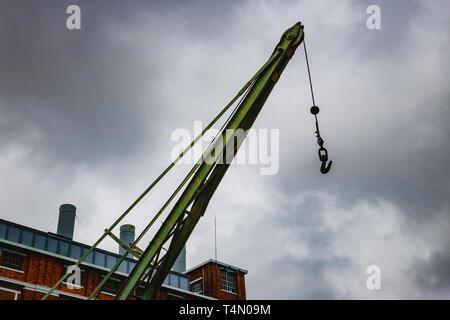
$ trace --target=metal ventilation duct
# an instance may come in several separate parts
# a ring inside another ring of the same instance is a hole
[[[120,240],[126,244],[127,246],[131,246],[129,245],[134,242],[135,238],[135,226],[129,224],[125,224],[120,227]],[[119,254],[122,255],[127,251],[119,245]],[[126,255],[129,257],[132,255]]]
[[[57,230],[57,234],[64,237],[68,238],[71,240],[73,239],[74,227],[75,222],[76,208],[74,205],[70,204],[64,204],[60,206],[59,211],[59,216]]]

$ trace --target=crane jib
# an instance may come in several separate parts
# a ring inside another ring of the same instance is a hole
[[[211,161],[203,161],[196,171],[180,197],[155,235],[117,294],[116,299],[127,299],[141,282],[142,278],[148,273],[152,263],[157,263],[159,267],[155,268],[147,287],[141,298],[150,299],[155,298],[156,293],[168,274],[180,252],[201,216],[203,215],[212,196],[228,168],[229,164],[220,164],[216,161],[225,153],[230,141],[226,134],[226,130],[242,129],[247,130],[251,127],[281,74],[297,48],[303,40],[304,35],[302,23],[297,23],[284,33],[268,61],[262,69],[231,119],[227,123],[220,137],[204,153],[203,158]],[[171,237],[170,245],[165,255],[159,258],[159,261],[154,261],[155,257],[159,255],[163,243],[167,242],[169,237]],[[212,149],[217,151],[211,156]],[[191,204],[191,210],[187,210]]]
[[[140,299],[153,299],[170,271],[182,249],[201,217],[205,212],[210,200],[226,172],[242,142],[234,143],[234,136],[227,133],[242,129],[245,135],[252,126],[264,104],[298,46],[304,41],[303,25],[299,22],[292,27],[285,31],[268,60],[196,138],[181,153],[118,218],[77,262],[75,266],[80,265],[107,235],[124,247],[125,252],[115,265],[91,293],[88,299],[93,299],[105,283],[112,276],[126,256],[130,253],[139,259],[117,294],[116,299],[123,300],[134,296],[136,288],[143,283],[143,279],[147,279],[146,288]],[[134,242],[128,245],[122,242],[111,232],[128,214],[171,169],[242,95],[242,99],[224,126],[222,133],[207,149],[182,182]],[[138,243],[175,197],[183,189],[181,195],[144,251],[137,247]],[[320,110],[315,106],[308,60],[307,59],[308,73],[310,82],[313,105],[311,112],[316,118],[316,135],[320,146],[319,157],[322,162],[321,173],[327,173],[330,167],[331,161],[326,165],[328,156],[319,133],[317,114]],[[41,299],[46,299],[70,274],[66,273]],[[170,240],[170,244],[165,254],[162,254],[163,245]],[[226,154],[227,158],[224,164],[220,161]],[[305,56],[307,60],[306,45]]]

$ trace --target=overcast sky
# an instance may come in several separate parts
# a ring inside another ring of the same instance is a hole
[[[321,108],[319,118],[321,133],[333,165],[329,175],[320,174],[310,96],[303,48],[299,48],[279,80],[254,125],[256,129],[279,130],[279,172],[274,175],[260,175],[260,165],[251,164],[231,166],[187,244],[188,268],[214,257],[214,216],[217,220],[217,259],[247,270],[246,282],[248,299],[409,299],[450,298],[450,185],[448,167],[450,162],[449,21],[449,1],[146,1],[0,1],[0,218],[41,230],[55,232],[59,204],[72,202],[78,209],[74,240],[92,244],[169,163],[175,143],[170,136],[178,127],[193,131],[195,120],[206,125],[268,59],[283,32],[299,20],[304,24],[316,101]],[[181,163],[125,220],[140,232],[179,183],[191,166]],[[66,8],[72,3],[81,7],[81,30],[66,29]],[[381,270],[381,290],[367,290],[367,266],[376,264]],[[366,8],[376,3],[381,9],[381,29],[368,30]],[[117,252],[117,244],[106,240],[100,247]],[[149,242],[151,234],[142,241]]]

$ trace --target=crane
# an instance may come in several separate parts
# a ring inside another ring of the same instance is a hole
[[[135,256],[138,260],[135,266],[120,288],[116,296],[116,300],[124,300],[135,296],[136,288],[144,283],[146,288],[140,298],[146,300],[155,298],[157,293],[198,222],[204,214],[213,195],[230,165],[248,131],[252,126],[268,97],[297,48],[304,40],[304,27],[300,21],[293,26],[286,30],[267,61],[254,76],[250,79],[233,99],[188,147],[166,169],[104,233],[100,238],[80,259],[76,265],[80,264],[88,255],[106,236],[110,236],[124,248],[126,252],[95,289],[88,298],[92,299],[128,254]],[[223,127],[222,132],[211,143],[198,161],[175,191],[135,241],[129,244],[124,243],[111,231],[174,165],[229,108],[240,97],[240,101]],[[140,249],[137,244],[175,197],[182,190],[181,194],[164,221],[151,240],[145,250]],[[317,118],[319,108],[315,105],[308,60],[307,61],[313,104],[310,111],[316,118],[316,135],[319,146],[319,158],[322,163],[321,172],[326,173],[330,170],[331,160],[327,165],[328,157],[327,151],[323,146],[323,140],[320,136]],[[70,273],[66,273],[42,299],[46,299]],[[243,133],[243,137],[237,137],[236,132]],[[165,243],[169,243],[168,248],[162,248]],[[305,55],[307,60],[307,54],[305,45]]]

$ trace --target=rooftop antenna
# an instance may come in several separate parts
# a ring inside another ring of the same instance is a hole
[[[215,258],[216,270],[217,268],[217,239],[216,224],[216,215],[215,213],[214,221],[215,233],[214,231],[215,237]]]

